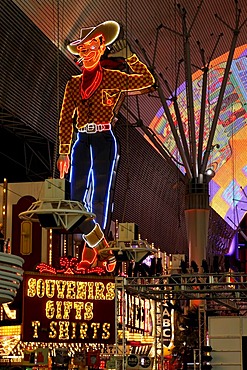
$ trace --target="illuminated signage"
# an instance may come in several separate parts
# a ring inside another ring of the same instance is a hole
[[[144,299],[140,297],[128,294],[127,297],[127,311],[126,320],[125,324],[127,328],[132,329],[131,332],[147,333],[151,334],[150,332],[151,320],[149,312],[150,310],[150,303],[148,299]]]
[[[114,280],[96,277],[86,278],[73,276],[73,277],[62,276],[29,274],[24,274],[24,280],[23,319],[22,340],[26,342],[69,342],[108,343],[114,343],[115,339],[114,335],[115,331],[115,285]]]
[[[173,322],[174,310],[168,308],[167,304],[164,304],[163,311],[163,318],[162,323],[163,321],[163,341],[164,345],[169,346],[173,337]]]
[[[148,370],[152,369],[153,365],[153,359],[145,355],[140,355],[132,354],[127,357],[127,370],[144,370],[144,369]]]

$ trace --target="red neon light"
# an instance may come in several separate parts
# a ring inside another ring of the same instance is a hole
[[[36,269],[41,273],[50,273],[55,275],[61,273],[70,275],[77,274],[90,274],[95,273],[93,274],[101,275],[106,274],[106,271],[111,272],[115,269],[115,264],[109,264],[106,268],[106,262],[100,262],[100,266],[92,266],[92,262],[89,260],[83,260],[79,262],[77,258],[73,258],[69,259],[66,257],[61,257],[59,261],[61,269],[57,269],[43,262],[37,265]],[[95,255],[92,261],[99,261],[96,259],[97,253],[93,248],[92,250]],[[110,270],[109,268],[110,265]]]

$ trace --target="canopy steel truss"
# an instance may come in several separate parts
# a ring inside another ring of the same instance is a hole
[[[223,273],[212,273],[202,274],[198,273],[186,274],[169,274],[161,276],[149,277],[136,277],[132,278],[122,277],[118,277],[116,281],[116,324],[119,323],[119,306],[121,300],[122,314],[122,323],[125,323],[126,303],[124,297],[126,292],[130,294],[155,301],[155,308],[158,304],[163,308],[163,303],[168,301],[172,302],[181,301],[187,301],[189,306],[190,301],[197,300],[201,301],[198,312],[199,324],[199,353],[206,340],[207,314],[210,311],[229,311],[234,314],[239,315],[245,315],[247,312],[247,273],[225,272]],[[126,370],[126,363],[124,354],[126,347],[125,328],[122,326],[122,336],[120,340],[118,333],[118,324],[116,330],[116,369]],[[159,329],[159,310],[155,309],[155,328],[156,336],[154,342],[156,355],[159,352],[159,356],[163,362],[163,351],[159,351],[159,345],[163,340],[163,331]],[[155,360],[154,368],[158,369],[158,364]]]
[[[210,303],[209,307],[212,307],[230,310],[237,311],[241,314],[247,310],[247,274],[234,272],[225,272],[223,273],[215,273],[199,274],[201,273],[168,275],[153,277],[124,278],[124,287],[128,292],[148,298],[160,301],[169,299],[180,300],[204,300]]]

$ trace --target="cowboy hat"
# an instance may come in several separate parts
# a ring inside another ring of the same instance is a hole
[[[113,21],[106,21],[94,27],[82,28],[80,34],[80,39],[74,41],[70,43],[67,47],[70,52],[75,55],[79,55],[78,54],[77,46],[91,39],[101,35],[104,37],[106,46],[110,44],[116,40],[119,34],[120,29],[120,25],[117,22]]]

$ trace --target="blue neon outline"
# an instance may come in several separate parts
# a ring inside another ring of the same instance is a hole
[[[86,190],[82,199],[83,199],[83,203],[85,207],[88,212],[93,212],[93,200],[95,185],[95,180],[93,168],[93,154],[92,145],[90,145],[90,152],[91,164],[87,179],[87,185]],[[103,221],[102,228],[105,229],[107,222],[107,218],[108,214],[110,197],[111,189],[113,178],[114,171],[116,164],[118,156],[117,147],[117,141],[115,136],[112,131],[113,130],[109,130],[114,140],[114,149],[115,153],[110,172],[110,175],[108,185],[107,195],[105,205],[103,212]],[[92,190],[91,195],[89,201],[87,201],[87,197],[90,186],[92,186]],[[70,171],[70,182],[72,181],[73,173],[73,171]],[[76,141],[78,141],[80,137],[78,137]],[[72,157],[73,155],[73,149],[71,155]],[[72,146],[74,147],[76,143],[77,142]],[[97,216],[96,214],[96,218],[97,220]]]
[[[104,216],[103,229],[105,229],[107,222],[107,217],[109,208],[109,204],[111,188],[112,185],[113,175],[116,163],[117,155],[117,142],[115,137],[111,129],[110,132],[114,140],[115,146],[114,151],[115,149],[115,155],[112,164],[112,166],[109,180],[108,187],[108,194],[106,202],[106,205],[104,211]]]
[[[90,152],[91,164],[90,169],[88,175],[87,181],[86,190],[83,197],[83,202],[87,211],[92,212],[92,203],[94,191],[94,182],[93,163],[93,158],[92,147],[90,144]],[[92,190],[90,198],[88,202],[86,201],[90,186],[92,186]]]

